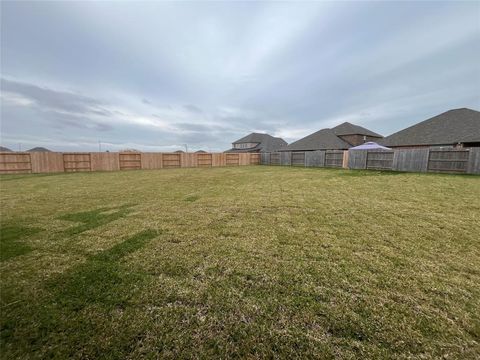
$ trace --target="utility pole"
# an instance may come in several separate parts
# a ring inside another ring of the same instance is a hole
[[[99,147],[99,152],[101,152],[101,141],[100,140],[98,141]]]
[[[184,144],[187,154],[188,152],[188,145],[186,144]]]

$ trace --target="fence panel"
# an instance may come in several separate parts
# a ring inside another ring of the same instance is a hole
[[[396,171],[415,172],[426,172],[428,167],[429,148],[421,148],[419,149],[395,149],[394,154],[392,170]]]
[[[366,169],[367,165],[367,151],[365,150],[349,150],[348,167],[350,169]]]
[[[227,153],[226,156],[226,165],[229,166],[238,166],[239,164],[240,157],[238,153]]]
[[[10,152],[8,153],[4,153],[0,154],[0,173],[12,174],[15,173],[32,173],[32,165],[31,158],[29,153],[20,153]]]
[[[327,150],[325,154],[325,166],[328,167],[343,167],[343,150]]]
[[[142,154],[138,153],[128,152],[130,153],[120,153],[119,156],[119,164],[120,170],[137,170],[141,169],[141,155]]]
[[[32,170],[32,173],[45,173],[64,172],[64,168],[63,157],[62,153],[50,152],[32,152],[30,154]]]
[[[299,166],[304,167],[305,165],[305,152],[292,152],[291,155],[291,165],[294,166]]]
[[[252,153],[239,153],[238,164],[241,165],[245,166],[246,165],[250,165],[250,155],[252,155]],[[226,164],[227,158],[225,155],[225,166]]]
[[[206,153],[198,153],[197,156],[197,166],[200,167],[212,167],[212,154]]]
[[[321,150],[316,150],[318,151],[309,151],[305,152],[305,166],[308,167],[324,167],[325,165],[325,151]]]
[[[162,162],[162,153],[154,153],[148,152],[150,153],[142,153],[141,160],[141,165],[142,169],[161,169],[163,165]]]
[[[469,154],[469,150],[430,150],[428,161],[428,172],[464,173],[467,171],[468,162]]]
[[[286,166],[290,166],[291,164],[291,152],[281,152],[280,151],[281,165]]]
[[[393,162],[394,152],[386,150],[377,150],[373,151],[367,151],[366,162],[366,168],[376,170],[392,170],[393,166]]]
[[[472,174],[480,174],[480,148],[470,148],[469,160],[467,168],[467,173]]]
[[[181,166],[181,155],[178,153],[164,153],[162,157],[162,167],[165,168],[180,168]]]
[[[281,156],[279,152],[274,152],[276,153],[270,153],[270,164],[273,165],[281,165]]]
[[[91,153],[64,153],[63,156],[64,172],[86,172],[91,171]]]
[[[212,158],[213,166],[226,166],[226,160],[227,158],[225,153],[212,153]],[[242,165],[242,154],[240,154],[240,165]],[[248,155],[247,153],[246,155]]]
[[[264,165],[270,165],[270,153],[263,152],[265,153],[261,153],[261,164]]]
[[[197,153],[189,153],[181,152],[183,153],[179,153],[180,157],[180,166],[183,168],[197,167],[198,165],[197,159],[198,161]]]
[[[251,165],[260,165],[261,161],[261,154],[259,153],[251,153],[249,159],[248,164]]]
[[[95,153],[91,153],[91,171],[115,171],[120,170],[119,153],[101,153],[97,152]]]

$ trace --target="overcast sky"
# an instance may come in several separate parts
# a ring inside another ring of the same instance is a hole
[[[11,2],[1,1],[1,144],[15,150],[43,146],[56,150],[97,150],[101,140],[103,150],[129,148],[156,151],[178,150],[188,143],[189,150],[226,150],[231,142],[253,131],[269,133],[290,142],[322,128],[348,121],[386,135],[452,108],[469,107],[480,111],[480,2],[414,2],[410,3],[378,2],[294,2],[176,2]]]

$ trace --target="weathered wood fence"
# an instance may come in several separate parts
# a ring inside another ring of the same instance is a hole
[[[386,170],[412,172],[434,172],[455,173],[480,174],[480,148],[460,149],[438,149],[421,148],[415,149],[375,150],[325,151],[287,152],[261,153],[261,164],[268,165],[286,165],[308,167],[333,167],[355,169]]]
[[[376,150],[322,151],[258,153],[140,153],[131,152],[117,153],[112,152],[106,153],[94,152],[90,153],[24,152],[0,152],[0,174],[21,173],[39,173],[130,170],[173,168],[235,166],[264,164],[269,165],[312,167],[331,167],[355,169],[387,170],[413,172],[434,172],[480,174],[480,148],[440,150],[436,149],[421,148],[417,149],[399,149],[383,151]]]
[[[260,164],[260,153],[173,153],[125,152],[121,153],[109,152],[79,152],[75,153],[41,152],[0,152],[0,174],[25,173],[77,172],[152,169],[198,167],[209,167],[255,165]]]

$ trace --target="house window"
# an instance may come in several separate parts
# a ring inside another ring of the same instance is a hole
[[[234,144],[234,148],[239,149],[245,149],[252,148],[258,145],[258,143],[241,143],[237,144]]]

